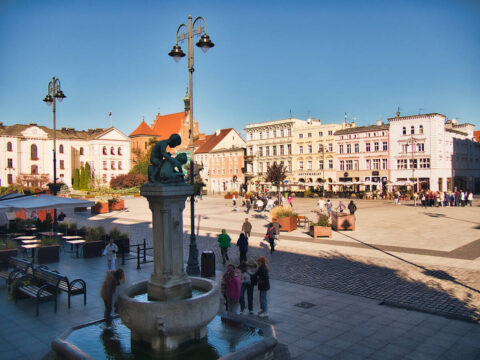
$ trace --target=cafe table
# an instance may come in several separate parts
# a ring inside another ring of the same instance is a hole
[[[31,249],[31,258],[34,258],[35,250],[37,248],[41,246],[41,244],[37,243],[35,244],[25,244],[20,246],[25,249],[27,249],[25,250]]]
[[[76,246],[76,258],[79,258],[79,245],[84,243],[87,241],[83,239],[78,239],[74,240],[68,240],[65,242]]]
[[[33,240],[37,238],[37,236],[31,235],[27,235],[23,236],[18,236],[14,238],[14,240],[19,241],[29,240]]]

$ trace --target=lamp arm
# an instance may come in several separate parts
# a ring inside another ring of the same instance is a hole
[[[176,43],[178,46],[178,38],[179,32],[182,27],[186,27],[185,28],[187,32],[188,35],[188,29],[187,25],[182,23],[180,26],[179,24],[179,26],[176,33]]]
[[[195,27],[195,23],[199,20],[201,19],[203,21],[204,31],[205,35],[207,33],[206,30],[206,21],[202,16],[198,16],[194,21],[192,26],[193,28]]]

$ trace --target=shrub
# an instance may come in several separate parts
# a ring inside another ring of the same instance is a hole
[[[297,214],[293,212],[292,208],[289,206],[275,206],[270,212],[270,216],[273,218],[281,218],[285,217],[296,216]]]
[[[123,189],[135,187],[139,187],[148,182],[148,177],[144,175],[140,174],[121,174],[111,179],[110,183],[110,187],[116,189]]]
[[[58,245],[58,239],[55,237],[42,237],[41,240],[41,245],[43,246]]]
[[[310,225],[316,226],[320,226],[327,227],[331,226],[330,220],[328,215],[324,214],[319,214],[316,222],[311,222]]]
[[[105,234],[105,231],[103,227],[101,226],[97,227],[87,227],[86,232],[85,240],[88,241],[95,241],[102,240],[102,236],[106,235]]]
[[[115,228],[114,228],[110,230],[109,234],[110,238],[115,239],[113,240],[120,239],[128,238],[130,236],[126,233],[122,233],[119,229]]]
[[[9,239],[5,241],[0,241],[0,250],[13,249],[17,249],[17,244],[15,240]]]
[[[309,190],[305,190],[304,193],[304,197],[311,197],[313,194],[313,192]]]

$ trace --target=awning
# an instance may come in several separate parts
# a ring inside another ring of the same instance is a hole
[[[54,208],[60,209],[64,208],[83,207],[90,207],[95,205],[96,202],[79,199],[68,198],[52,196],[53,195],[40,195],[36,196],[26,196],[0,201],[0,211],[5,212],[17,211],[22,209],[29,210],[47,209]]]
[[[414,182],[407,180],[399,180],[401,181],[391,182],[386,185],[391,186],[413,186],[414,184]]]

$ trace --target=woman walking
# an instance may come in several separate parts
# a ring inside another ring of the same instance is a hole
[[[241,288],[240,271],[232,266],[229,266],[227,269],[225,279],[225,292],[227,304],[227,311],[238,313],[238,304],[240,297],[241,292]]]
[[[269,277],[269,269],[267,265],[266,266],[266,261],[265,257],[261,256],[257,260],[259,267],[257,271],[255,272],[254,277],[256,280],[259,292],[260,305],[261,311],[257,314],[261,317],[268,317],[268,311],[267,292],[270,288]]]
[[[237,241],[237,245],[239,249],[240,255],[240,263],[247,261],[248,241],[248,239],[244,232],[242,232],[239,237]]]
[[[241,283],[240,306],[240,314],[242,315],[247,307],[245,301],[245,293],[247,293],[247,298],[249,314],[253,314],[253,285],[251,279],[251,275],[248,270],[248,266],[247,262],[242,262],[239,266],[241,273]]]

